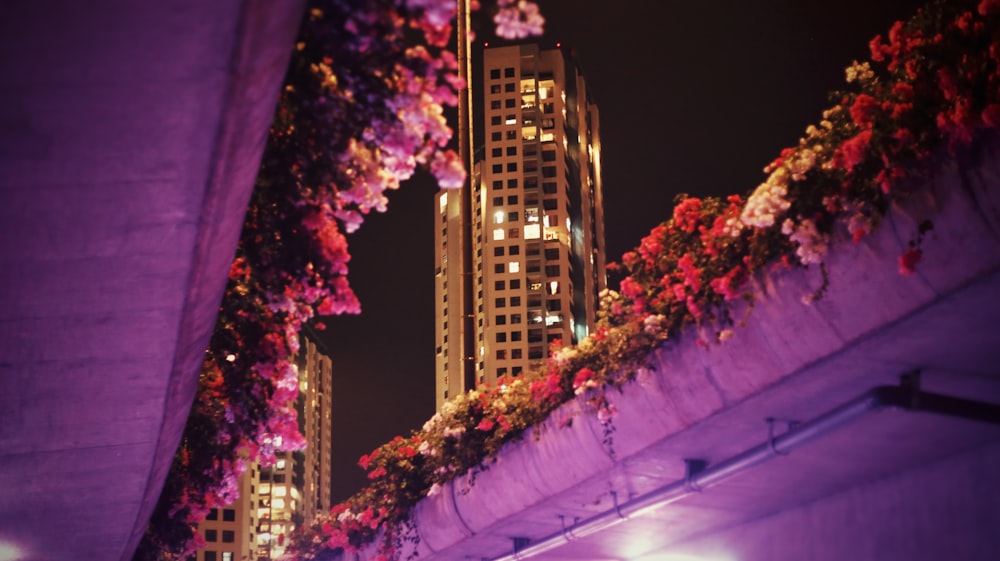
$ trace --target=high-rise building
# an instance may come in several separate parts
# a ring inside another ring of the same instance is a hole
[[[294,530],[307,520],[312,520],[317,513],[331,509],[332,420],[331,412],[332,362],[311,338],[303,337],[295,365],[299,376],[299,396],[297,404],[300,430],[308,445],[302,452],[278,452],[274,465],[253,465],[239,479],[240,498],[222,509],[213,509],[199,529],[207,545],[197,552],[196,561],[250,561],[276,559],[282,555]]]
[[[598,294],[606,286],[603,205],[598,108],[589,95],[582,75],[569,49],[542,50],[534,44],[484,49],[482,68],[482,104],[472,113],[482,122],[486,137],[472,177],[471,257],[473,261],[472,325],[467,334],[462,315],[464,276],[460,265],[466,244],[461,195],[443,190],[438,196],[436,231],[436,402],[439,409],[445,400],[484,382],[492,383],[504,375],[515,375],[546,358],[549,345],[559,339],[565,344],[579,342],[595,325]],[[474,337],[472,379],[466,375],[464,337]]]

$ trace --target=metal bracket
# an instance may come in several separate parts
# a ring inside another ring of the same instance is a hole
[[[701,459],[684,459],[685,467],[685,488],[691,492],[699,492],[702,490],[694,480],[694,477],[708,466],[708,461]]]
[[[780,436],[775,434],[775,425],[780,422],[784,422],[786,425],[786,431],[792,430],[798,426],[800,422],[796,420],[786,419],[780,419],[773,417],[768,417],[764,419],[768,426],[768,445],[771,451],[774,455],[781,456],[788,455],[788,452],[784,452],[779,450],[776,445],[776,439]]]

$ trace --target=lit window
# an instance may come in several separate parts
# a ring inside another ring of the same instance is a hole
[[[447,206],[447,191],[443,191],[439,199],[439,210],[441,214],[445,213]]]
[[[503,240],[505,239],[505,230],[502,228],[497,228],[493,230],[493,239],[494,241]]]
[[[517,120],[515,115],[507,115],[505,118],[504,124],[507,125],[516,125],[517,121]]]
[[[524,226],[524,238],[528,240],[539,239],[541,234],[540,228],[539,224],[535,223],[536,224],[529,224]],[[535,220],[537,220],[537,216],[536,214]]]
[[[499,224],[504,222],[504,217],[505,213],[501,210],[497,210],[494,214],[494,222],[495,224]]]
[[[276,462],[275,468],[279,470],[281,470],[285,469],[286,465],[286,460],[282,458],[283,459],[278,459]]]
[[[234,552],[222,552],[222,561],[234,561]]]
[[[519,262],[517,261],[512,261],[508,263],[508,272],[511,273],[518,273],[519,271]]]
[[[277,497],[283,497],[287,496],[287,486],[275,486],[273,490],[273,495]]]
[[[277,509],[284,509],[286,504],[284,499],[278,498],[276,498],[272,500],[272,508]]]

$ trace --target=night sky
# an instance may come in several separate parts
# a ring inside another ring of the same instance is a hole
[[[749,191],[765,179],[761,169],[785,147],[796,145],[806,126],[817,122],[821,111],[829,105],[826,93],[843,86],[843,69],[855,59],[867,59],[869,39],[888,30],[893,21],[911,16],[922,2],[915,0],[726,0],[710,2],[685,2],[665,0],[538,0],[547,21],[542,47],[553,47],[557,41],[575,49],[589,88],[600,109],[608,259],[616,260],[670,214],[677,193],[721,196]],[[322,338],[334,356],[334,501],[340,501],[357,491],[366,481],[356,459],[394,436],[417,428],[434,413],[433,196],[437,187],[422,174],[391,195],[388,214],[370,216],[358,232],[350,236],[350,280],[363,306],[362,316],[329,318]],[[504,45],[480,24],[477,40]],[[483,0],[484,11],[494,2]]]

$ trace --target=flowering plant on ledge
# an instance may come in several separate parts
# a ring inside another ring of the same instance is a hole
[[[443,188],[461,187],[466,174],[455,152],[446,148],[452,134],[443,115],[443,106],[455,106],[461,83],[454,54],[446,49],[457,7],[454,0],[328,0],[307,11],[286,79],[200,378],[196,398],[179,448],[149,526],[134,559],[184,559],[204,543],[194,528],[212,508],[224,507],[238,496],[238,478],[252,462],[273,463],[277,451],[301,449],[305,444],[298,427],[295,406],[299,389],[294,362],[301,326],[322,316],[361,311],[347,280],[349,256],[345,234],[356,230],[370,211],[386,211],[386,190],[395,189],[420,166],[428,167]],[[543,20],[532,2],[499,0],[495,20],[501,33],[520,36],[539,32]]]
[[[907,196],[907,187],[930,175],[941,162],[932,154],[951,153],[973,143],[977,136],[991,134],[1000,124],[1000,0],[955,1],[935,0],[908,22],[896,22],[885,38],[878,36],[870,42],[871,60],[847,67],[845,90],[831,94],[833,104],[818,123],[807,128],[798,145],[786,149],[764,169],[768,179],[745,196],[734,195],[725,199],[679,197],[670,220],[654,228],[615,268],[626,274],[619,290],[604,292],[598,329],[575,347],[555,349],[543,367],[519,377],[476,389],[445,404],[441,411],[407,438],[398,437],[361,458],[359,464],[367,471],[371,484],[297,535],[289,556],[298,559],[328,558],[340,551],[356,551],[382,533],[381,554],[390,559],[407,536],[408,510],[458,475],[484,470],[501,447],[541,420],[562,403],[581,395],[608,428],[615,412],[602,393],[629,381],[652,349],[693,326],[700,345],[719,344],[732,335],[734,300],[754,302],[749,279],[769,267],[818,267],[825,274],[823,260],[833,239],[862,239],[876,228],[892,201]],[[918,241],[932,225],[925,222],[897,263],[901,274],[912,274],[922,257]],[[824,287],[804,298],[805,305],[823,294]]]

